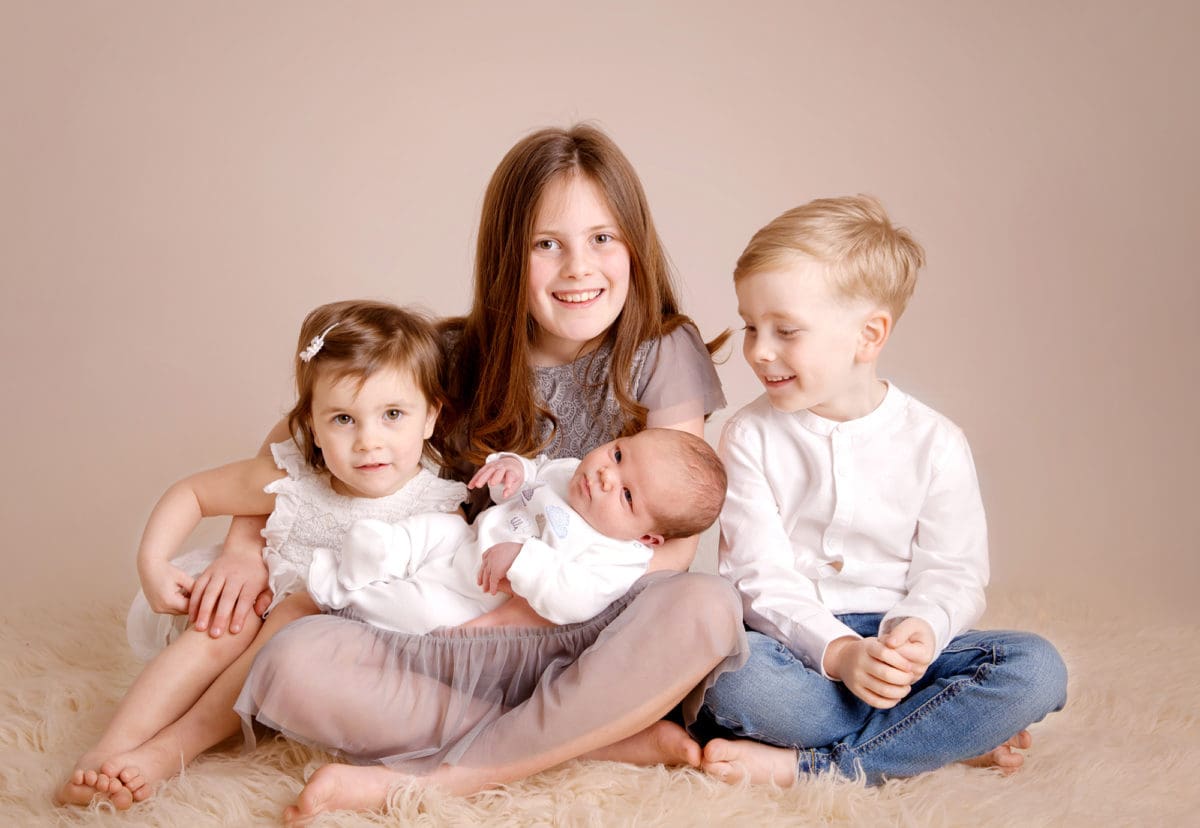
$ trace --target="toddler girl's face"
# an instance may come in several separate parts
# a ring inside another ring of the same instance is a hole
[[[863,300],[846,299],[836,294],[823,265],[812,259],[799,259],[791,266],[747,276],[735,283],[739,313],[746,324],[742,354],[764,387],[772,407],[788,413],[805,409],[829,419],[843,421],[862,416],[872,409],[868,391],[872,382],[856,360],[863,325],[873,305]]]
[[[654,531],[658,523],[654,510],[659,509],[673,496],[670,486],[679,482],[662,473],[663,465],[661,453],[655,449],[655,437],[644,432],[627,438],[620,438],[591,451],[581,461],[569,483],[567,496],[568,504],[595,529],[608,537],[623,540],[638,540],[648,545],[662,543],[662,537]]]
[[[529,265],[529,311],[539,328],[533,345],[535,365],[557,365],[571,362],[587,344],[601,336],[612,325],[624,307],[630,280],[630,255],[605,196],[591,180],[583,174],[569,174],[558,177],[545,188],[535,218]]]
[[[438,411],[429,404],[409,371],[387,367],[374,373],[359,384],[359,377],[349,376],[334,380],[336,373],[328,370],[321,371],[313,388],[312,421],[315,440],[333,477],[333,488],[340,494],[357,497],[377,498],[393,494],[417,474],[425,440],[431,436]]]

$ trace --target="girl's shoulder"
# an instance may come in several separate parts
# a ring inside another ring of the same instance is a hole
[[[286,474],[286,479],[296,480],[313,477],[321,473],[309,466],[300,449],[293,439],[288,440],[270,445],[271,456],[276,466]]]
[[[442,478],[423,466],[414,477],[399,490],[385,499],[411,510],[413,514],[424,512],[451,512],[457,510],[468,498],[469,493],[466,485],[460,481]]]

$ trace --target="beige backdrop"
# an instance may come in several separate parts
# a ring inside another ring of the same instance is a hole
[[[133,592],[133,553],[143,520],[162,489],[187,472],[249,454],[290,401],[290,361],[299,320],[312,305],[342,297],[385,297],[451,314],[467,307],[474,228],[486,179],[509,145],[532,128],[592,118],[610,132],[639,169],[681,281],[686,307],[708,335],[737,322],[729,272],[749,234],[783,209],[816,196],[870,191],[928,247],[929,267],[884,359],[883,373],[962,424],[972,441],[989,511],[995,584],[1090,601],[1125,595],[1189,613],[1197,585],[1197,288],[1198,6],[1193,3],[699,3],[307,3],[3,2],[0,13],[0,247],[5,483],[0,505],[5,541],[0,600],[48,603]],[[732,411],[759,393],[737,350],[720,369]],[[698,565],[713,567],[711,537]]]

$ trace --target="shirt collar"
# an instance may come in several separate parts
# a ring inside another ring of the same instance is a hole
[[[886,384],[885,396],[876,408],[864,416],[847,421],[841,422],[825,418],[806,410],[796,411],[793,415],[802,426],[817,434],[828,436],[836,432],[850,436],[854,436],[875,430],[896,417],[903,408],[906,395],[891,382],[883,379]]]

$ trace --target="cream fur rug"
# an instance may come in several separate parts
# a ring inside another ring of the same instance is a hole
[[[1007,600],[995,594],[983,627],[1014,627],[1036,631],[1056,642],[1071,672],[1068,708],[1032,728],[1035,743],[1022,772],[1010,777],[959,766],[873,789],[830,779],[807,781],[790,790],[725,786],[691,770],[644,769],[612,763],[571,763],[514,785],[465,800],[412,791],[398,791],[388,814],[335,813],[322,818],[317,825],[470,825],[474,824],[604,826],[746,825],[960,825],[983,826],[1200,825],[1200,723],[1196,712],[1200,675],[1200,630],[1195,623],[1150,625],[1143,614],[1131,623],[1049,601]],[[49,799],[78,756],[95,739],[139,667],[124,644],[124,602],[88,609],[63,607],[49,614],[6,611],[0,636],[4,673],[0,698],[0,826],[232,826],[277,824],[283,807],[293,801],[306,775],[329,758],[277,738],[244,757],[236,747],[202,757],[180,778],[163,786],[155,798],[122,815],[101,804],[87,809],[54,808]]]

